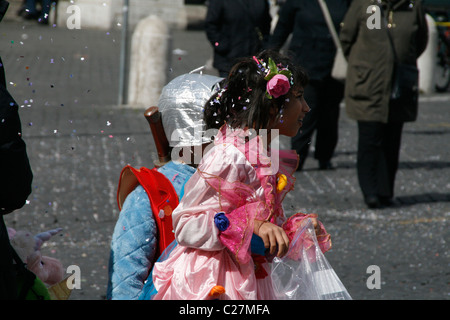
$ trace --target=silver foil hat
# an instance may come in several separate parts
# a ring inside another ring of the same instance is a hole
[[[211,142],[210,136],[205,138],[204,133],[205,126],[203,120],[203,110],[206,102],[217,89],[218,84],[223,78],[210,75],[206,75],[194,73],[189,73],[177,77],[167,84],[162,90],[158,104],[158,108],[161,113],[163,126],[170,146],[175,147],[193,146]]]

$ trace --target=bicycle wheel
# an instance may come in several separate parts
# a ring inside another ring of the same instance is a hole
[[[448,89],[450,85],[450,66],[449,64],[444,62],[444,63],[441,62],[436,65],[435,80],[435,88],[437,92],[446,92]]]

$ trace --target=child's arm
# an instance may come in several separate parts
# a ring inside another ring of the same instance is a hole
[[[249,249],[256,219],[261,220],[268,216],[265,200],[257,198],[256,192],[252,185],[257,187],[260,183],[252,166],[246,159],[243,153],[239,151],[233,146],[228,145],[224,146],[218,145],[205,156],[204,161],[186,185],[186,193],[179,205],[172,214],[175,236],[178,243],[183,246],[205,250],[220,250],[226,247],[235,255],[239,263],[247,263],[251,258]],[[279,241],[282,254],[283,254],[286,241],[281,232],[277,229],[270,231],[265,227],[260,230],[265,236],[268,246],[272,243],[276,246]]]
[[[289,247],[289,239],[284,230],[280,227],[267,221],[255,220],[254,223],[254,233],[262,239],[266,248],[270,249],[270,254],[273,255],[277,250],[277,256],[280,257],[284,256],[287,252]]]
[[[292,242],[298,230],[303,228],[308,219],[310,219],[313,225],[318,244],[321,249],[323,253],[327,251],[331,248],[331,236],[326,230],[322,223],[318,219],[318,215],[313,213],[307,214],[302,213],[298,213],[289,217],[285,223],[283,223],[282,227],[291,241]]]
[[[233,196],[237,199],[236,191],[233,187],[246,177],[245,173],[250,165],[245,163],[245,156],[233,147],[229,148],[218,146],[205,156],[196,173],[190,178],[185,187],[185,194],[181,202],[172,214],[175,236],[178,243],[184,246],[205,250],[219,250],[225,247],[219,236],[220,232],[215,223],[215,215],[220,212],[229,213],[236,207],[229,197]]]

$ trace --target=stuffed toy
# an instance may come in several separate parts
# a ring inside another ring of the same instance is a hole
[[[54,235],[60,232],[62,228],[53,229],[33,236],[30,232],[21,230],[17,231],[11,228],[8,228],[8,233],[11,244],[19,256],[26,265],[28,269],[32,272],[45,284],[51,286],[58,283],[64,279],[64,269],[62,263],[57,259],[47,256],[43,256],[40,249],[43,243],[48,240]]]

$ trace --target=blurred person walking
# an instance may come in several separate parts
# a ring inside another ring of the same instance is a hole
[[[205,23],[206,35],[214,50],[213,65],[218,71],[221,77],[226,77],[230,69],[237,59],[254,55],[266,47],[270,34],[271,23],[270,4],[268,0],[210,0],[209,3]]]
[[[17,209],[21,208],[25,203],[27,198],[31,192],[32,174],[26,150],[26,146],[21,136],[21,124],[17,104],[7,90],[4,67],[0,56],[0,169],[0,269],[0,300],[10,300],[19,298],[17,275],[17,271],[13,261],[13,250],[9,240],[8,232],[4,221],[3,216],[12,212]],[[0,0],[0,22],[7,11],[9,3],[3,0]]]
[[[398,167],[402,131],[404,123],[416,120],[418,111],[418,87],[417,60],[426,47],[428,39],[428,29],[420,0],[384,0],[375,5],[371,0],[353,1],[343,21],[340,36],[344,52],[348,60],[348,66],[345,90],[345,103],[348,116],[358,122],[357,174],[360,186],[365,202],[369,208],[379,208],[393,204],[395,178]],[[398,85],[406,91],[405,98],[400,101],[393,94]]]
[[[305,90],[305,100],[307,100],[311,110],[303,120],[303,126],[296,136],[291,139],[292,149],[296,150],[300,158],[299,166],[297,170],[301,170],[308,155],[313,134],[316,130],[315,152],[314,157],[318,160],[320,169],[329,169],[333,167],[331,162],[338,140],[339,105],[343,98],[344,88],[343,83],[331,77],[331,72],[336,51],[336,47],[334,43],[318,0],[286,0],[279,12],[279,19],[269,43],[269,47],[280,51],[292,33],[292,37],[288,49],[289,53],[297,64],[304,66],[310,77],[310,81]],[[336,30],[339,31],[339,24],[343,19],[349,5],[350,0],[327,0],[326,3]]]

